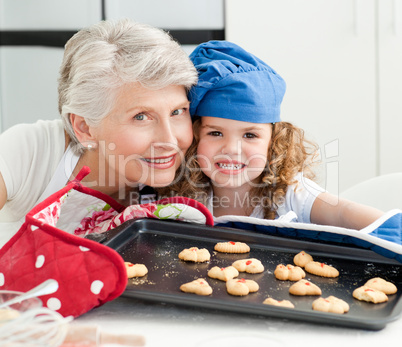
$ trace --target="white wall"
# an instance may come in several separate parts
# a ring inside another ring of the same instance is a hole
[[[226,5],[226,38],[239,44],[264,60],[280,73],[288,83],[282,109],[282,119],[290,121],[305,129],[308,136],[320,145],[324,161],[322,178],[331,192],[338,193],[362,181],[381,174],[402,171],[402,161],[399,156],[402,151],[402,137],[400,131],[402,124],[402,100],[400,96],[402,84],[402,1],[398,0],[249,0],[246,7],[243,0],[227,0]],[[331,147],[331,154],[325,152]],[[399,29],[399,36],[394,33]]]

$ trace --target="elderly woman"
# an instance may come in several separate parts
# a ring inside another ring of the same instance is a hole
[[[91,173],[83,180],[83,184],[106,194],[127,205],[138,203],[138,191],[141,186],[159,187],[169,185],[173,180],[193,137],[187,92],[197,81],[197,72],[185,52],[168,34],[159,29],[127,20],[104,21],[80,31],[67,42],[59,78],[59,110],[62,120],[40,121],[34,124],[16,125],[0,135],[0,221],[18,221],[39,202],[62,187],[70,180],[74,178],[83,166],[90,167]]]

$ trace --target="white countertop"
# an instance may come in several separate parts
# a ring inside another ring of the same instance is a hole
[[[144,336],[148,347],[236,347],[249,347],[306,346],[344,347],[355,346],[382,346],[388,344],[399,345],[402,333],[402,319],[391,322],[381,331],[372,331],[306,323],[281,319],[241,314],[229,313],[222,311],[184,307],[171,304],[161,304],[133,299],[120,297],[77,318],[73,324],[96,324],[100,326],[102,331],[119,334],[136,334]]]
[[[146,347],[246,347],[275,347],[279,346],[284,347],[298,345],[305,347],[315,346],[336,347],[362,346],[367,347],[376,347],[388,344],[399,345],[402,337],[402,317],[388,324],[385,328],[379,331],[375,331],[338,327],[293,321],[276,318],[231,313],[215,310],[192,308],[169,304],[156,303],[128,298],[120,297],[75,319],[71,324],[88,325],[99,325],[102,331],[115,334],[132,334],[145,336]],[[11,224],[2,223],[0,235],[0,247],[12,236]]]

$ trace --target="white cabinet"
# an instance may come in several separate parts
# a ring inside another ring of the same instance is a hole
[[[193,51],[197,44],[215,38],[210,34],[197,34],[196,31],[223,31],[225,25],[224,20],[224,0],[204,0],[200,1],[178,0],[150,0],[146,1],[140,0],[105,0],[105,12],[108,19],[115,19],[123,17],[127,17],[139,22],[146,23],[150,25],[168,30],[181,44],[184,50],[189,54]],[[190,39],[191,43],[182,42],[179,38],[174,35],[174,31],[187,31],[186,37]]]
[[[34,46],[21,44],[21,45],[0,45],[0,132],[18,123],[30,123],[40,119],[54,119],[59,118],[58,105],[57,80],[64,50],[60,47],[46,47],[42,45]],[[33,30],[37,38],[41,35],[39,31],[45,34],[52,34],[55,38],[63,31],[73,32],[100,20],[101,16],[101,2],[97,0],[71,0],[67,1],[61,0],[0,0],[0,31],[20,31],[22,35],[29,36]]]
[[[64,30],[69,29],[78,30],[101,19],[101,1],[99,0],[40,0],[0,0],[0,29],[14,30],[35,29],[54,29]]]
[[[50,119],[59,118],[57,107],[57,81],[59,68],[63,54],[63,47],[55,47],[52,40],[55,36],[58,43],[76,31],[104,19],[116,19],[125,17],[159,27],[181,35],[186,38],[186,42],[181,42],[186,52],[190,53],[198,43],[217,36],[222,39],[224,26],[224,0],[205,0],[199,1],[177,0],[151,0],[145,1],[133,0],[0,0],[0,133],[15,124],[23,122],[33,122],[39,119]],[[18,42],[10,44],[10,31],[18,31]],[[36,43],[32,43],[32,33],[33,31]],[[21,34],[24,38],[21,43]]]
[[[60,66],[63,54],[63,49],[59,48],[39,47],[0,47],[0,71],[1,111],[2,119],[0,132],[18,123],[32,123],[39,119],[55,119],[60,118],[58,110],[58,105],[57,80]]]
[[[139,22],[146,23],[158,27],[166,29],[224,29],[223,0],[205,0],[199,1],[177,0],[150,0],[146,1],[140,0],[106,0],[106,12],[107,18],[111,19],[127,17]]]
[[[243,0],[227,0],[226,5],[226,38],[244,47],[264,60],[276,70],[287,81],[287,89],[282,108],[282,119],[292,122],[306,130],[306,135],[320,145],[323,162],[322,183],[334,194],[359,182],[377,175],[402,170],[402,160],[398,159],[402,149],[402,140],[399,134],[402,124],[402,97],[398,95],[402,92],[402,3],[398,0],[280,0],[249,0],[246,7]],[[399,12],[394,10],[400,5]]]

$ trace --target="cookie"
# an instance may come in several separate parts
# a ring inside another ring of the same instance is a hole
[[[226,253],[247,253],[250,251],[250,247],[245,243],[241,242],[236,242],[231,241],[227,242],[220,242],[215,245],[214,249],[219,252]]]
[[[14,309],[8,308],[2,308],[4,309],[0,309],[0,322],[2,322],[12,320],[17,318],[20,316],[20,312]]]
[[[287,265],[279,264],[276,268],[274,272],[275,277],[280,280],[283,280],[298,281],[306,276],[305,272],[304,271],[301,267],[297,266],[296,267],[290,264]]]
[[[194,281],[183,284],[180,286],[180,290],[184,292],[191,293],[204,296],[212,294],[212,289],[206,280],[202,278],[199,278],[195,280]]]
[[[190,247],[192,248],[185,249],[179,253],[178,258],[185,261],[198,262],[205,262],[210,260],[210,254],[208,250],[204,248],[200,249],[196,247]]]
[[[308,263],[313,261],[313,257],[309,254],[303,251],[302,251],[295,255],[293,260],[295,265],[296,265],[303,268]]]
[[[322,263],[313,261],[308,263],[307,263],[304,268],[309,273],[323,277],[331,278],[338,277],[339,275],[339,271],[335,268],[329,265]]]
[[[225,267],[221,268],[217,266],[215,266],[208,271],[208,276],[212,278],[217,279],[224,281],[227,281],[233,279],[233,278],[238,276],[239,274],[238,270],[232,266]]]
[[[125,262],[127,273],[128,278],[138,277],[142,277],[146,275],[148,272],[148,270],[144,264],[134,264],[130,262]]]
[[[345,301],[340,299],[333,296],[330,296],[326,298],[319,298],[313,301],[312,306],[313,310],[324,312],[336,313],[341,314],[347,313],[349,310],[349,305]]]
[[[245,272],[254,274],[255,273],[261,273],[264,271],[264,267],[259,259],[251,258],[249,259],[244,259],[235,261],[232,265],[234,267],[240,272]]]
[[[258,283],[252,280],[240,279],[232,279],[228,281],[227,281],[226,285],[227,291],[230,294],[236,296],[242,296],[247,295],[250,293],[258,291],[259,287]]]
[[[272,298],[268,298],[264,300],[263,304],[271,305],[276,306],[286,307],[289,308],[293,308],[295,307],[293,303],[288,300],[283,300],[279,301]]]
[[[295,295],[299,296],[312,295],[320,295],[322,294],[321,290],[318,286],[307,280],[303,279],[302,279],[292,285],[289,289],[289,293]]]
[[[392,283],[381,278],[377,277],[371,279],[367,281],[364,285],[370,288],[378,290],[384,293],[389,295],[391,294],[395,294],[397,291],[397,287]]]
[[[380,303],[382,303],[388,301],[388,296],[384,293],[381,291],[365,286],[361,286],[353,291],[353,297],[361,301],[371,302],[375,304]]]

